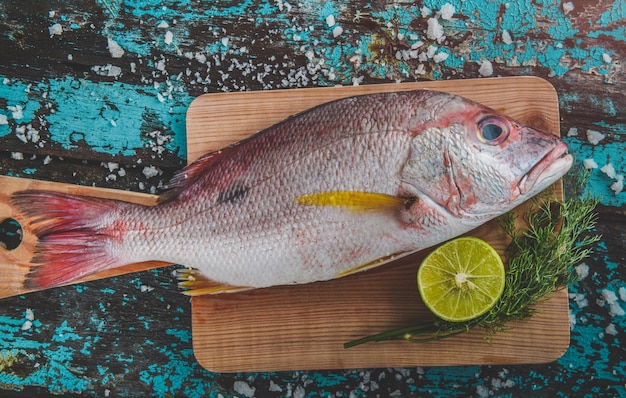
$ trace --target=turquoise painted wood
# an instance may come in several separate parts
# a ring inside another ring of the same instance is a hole
[[[626,168],[626,71],[626,4],[624,0],[599,1],[491,0],[400,2],[370,1],[180,1],[62,0],[51,2],[5,0],[0,3],[0,170],[1,174],[158,193],[166,182],[185,162],[185,111],[195,96],[213,92],[503,76],[532,75],[548,78],[559,93],[562,131],[579,167],[595,164],[585,191],[601,197],[599,232],[604,236],[592,257],[578,268],[583,280],[569,287],[572,340],[569,350],[555,363],[529,366],[487,366],[225,374],[209,373],[196,363],[191,346],[189,299],[179,294],[167,268],[2,300],[0,308],[0,395],[32,396],[45,393],[90,396],[259,396],[357,396],[417,396],[430,393],[448,396],[626,396],[624,331],[626,324],[626,282],[624,241],[626,233],[626,193],[618,191]],[[566,181],[566,195],[581,195]]]

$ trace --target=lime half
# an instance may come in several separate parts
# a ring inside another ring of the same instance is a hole
[[[429,254],[423,261],[417,273],[418,290],[425,305],[436,315],[445,321],[456,322],[468,321],[483,314],[493,307],[502,294],[505,283],[505,270],[501,258],[494,248],[484,241],[473,237],[461,237],[450,241],[439,247]]]

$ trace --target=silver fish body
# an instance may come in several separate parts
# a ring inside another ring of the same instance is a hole
[[[139,261],[158,260],[194,267],[198,275],[222,285],[240,288],[256,288],[289,284],[299,284],[336,278],[431,246],[468,231],[508,211],[550,185],[568,170],[573,160],[558,137],[524,126],[490,109],[458,96],[426,90],[358,96],[336,101],[303,112],[223,150],[205,155],[174,178],[169,199],[154,207],[29,191],[16,194],[13,201],[32,219],[40,238],[31,284],[46,287],[101,270]],[[49,204],[30,210],[26,204],[34,199]],[[61,248],[66,255],[48,254]],[[60,207],[77,209],[59,211]]]

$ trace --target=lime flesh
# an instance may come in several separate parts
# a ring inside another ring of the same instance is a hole
[[[483,314],[493,307],[502,294],[505,283],[505,270],[501,258],[494,248],[484,241],[474,237],[461,237],[450,241],[439,247],[429,254],[423,261],[417,273],[417,282],[420,295],[424,303],[435,315],[444,320],[452,322],[461,322],[473,319]]]

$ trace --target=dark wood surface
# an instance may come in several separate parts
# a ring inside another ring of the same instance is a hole
[[[185,111],[193,99],[203,93],[406,81],[528,75],[544,77],[558,90],[562,131],[579,168],[584,159],[592,159],[600,166],[593,170],[585,191],[601,197],[597,232],[604,237],[581,269],[589,272],[579,283],[570,286],[571,346],[556,362],[542,365],[363,369],[220,374],[207,371],[196,362],[192,349],[191,310],[188,298],[180,295],[170,275],[171,268],[149,271],[6,299],[0,305],[0,396],[55,394],[91,396],[364,396],[406,396],[436,393],[451,396],[481,395],[553,396],[558,392],[573,396],[618,396],[626,394],[623,335],[626,324],[626,279],[625,275],[626,193],[615,193],[610,187],[617,180],[599,170],[609,162],[620,176],[626,174],[624,143],[626,135],[625,6],[622,0],[584,2],[574,0],[569,6],[528,1],[450,2],[456,10],[451,21],[437,16],[446,38],[440,42],[427,34],[428,21],[446,2],[427,2],[434,14],[423,18],[420,5],[407,2],[296,2],[278,1],[238,2],[45,1],[0,1],[0,172],[6,175],[154,193],[186,162]],[[587,138],[588,129],[605,135],[596,145]],[[565,180],[566,196],[578,195],[570,178]],[[437,46],[430,58],[427,48]]]

